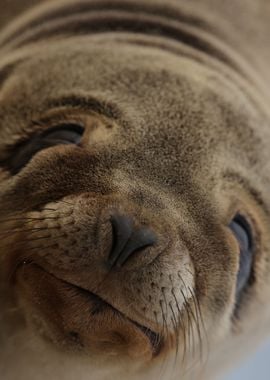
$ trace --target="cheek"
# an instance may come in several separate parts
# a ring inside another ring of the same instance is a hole
[[[220,325],[221,319],[228,321],[233,310],[234,306],[236,281],[239,264],[239,247],[228,228],[225,226],[220,234],[220,240],[216,242],[215,247],[204,248],[200,256],[196,256],[193,260],[195,264],[197,273],[196,284],[197,289],[201,302],[202,311],[205,316],[205,322],[207,329],[212,331]]]

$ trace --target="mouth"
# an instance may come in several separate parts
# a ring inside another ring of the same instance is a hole
[[[58,323],[56,328],[58,332],[65,327],[62,336],[75,336],[80,337],[80,344],[86,348],[95,345],[101,348],[103,343],[125,347],[124,353],[130,353],[136,352],[136,356],[141,354],[144,350],[150,354],[149,359],[157,357],[161,351],[164,344],[164,340],[160,334],[132,319],[123,312],[119,310],[96,294],[88,290],[57,277],[35,263],[31,262],[23,265],[22,270],[18,270],[16,277],[18,281],[17,285],[30,302],[41,312],[41,318],[47,318],[51,324],[52,315],[57,315],[57,320],[63,322]],[[142,349],[142,352],[138,351],[139,345]],[[43,280],[41,285],[40,281],[41,277]],[[36,292],[38,286],[39,292]]]
[[[94,306],[91,312],[93,316],[99,313],[104,312],[109,309],[113,311],[115,315],[121,318],[126,320],[134,326],[138,330],[146,336],[149,341],[151,348],[153,357],[155,357],[159,354],[162,349],[163,344],[163,340],[161,334],[155,332],[150,328],[140,324],[129,317],[127,317],[124,313],[120,311],[104,300],[98,295],[76,285],[71,284],[66,282],[66,284],[72,287],[77,292],[83,296],[88,298]],[[64,282],[66,281],[60,280]]]

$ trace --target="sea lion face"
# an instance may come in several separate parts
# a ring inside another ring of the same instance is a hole
[[[63,351],[70,351],[96,358],[128,363],[131,372],[141,368],[149,368],[165,359],[178,358],[176,367],[186,367],[207,350],[206,345],[214,347],[237,335],[236,327],[243,328],[253,318],[252,309],[260,303],[257,291],[264,295],[269,285],[265,280],[268,269],[269,247],[269,218],[265,204],[269,205],[265,184],[269,173],[264,164],[266,149],[264,116],[241,89],[217,72],[185,56],[181,57],[154,47],[143,47],[122,41],[105,41],[104,37],[90,39],[81,37],[78,44],[71,39],[41,47],[34,47],[14,66],[3,84],[0,97],[1,211],[1,276],[12,291],[29,327]],[[252,241],[252,255],[242,291],[237,295],[238,279],[241,268],[241,247],[236,229],[232,227],[240,214],[249,228],[238,223]],[[258,123],[263,127],[257,131]]]

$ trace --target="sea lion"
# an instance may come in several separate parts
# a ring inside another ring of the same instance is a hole
[[[267,0],[224,1],[198,0],[105,0],[21,1],[2,1],[1,18],[3,27],[0,36],[0,261],[0,377],[5,380],[86,379],[97,380],[120,379],[211,379],[234,362],[237,355],[266,334],[270,320],[270,242],[269,238],[270,224],[270,151],[269,72],[270,6]],[[28,8],[27,12],[16,19],[11,18]]]

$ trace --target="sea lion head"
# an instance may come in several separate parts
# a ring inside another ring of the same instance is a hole
[[[210,56],[203,59],[189,52],[178,42],[166,41],[167,36],[133,35],[127,30],[120,33],[80,33],[67,36],[63,33],[4,46],[8,54],[1,62],[2,83],[0,95],[0,138],[1,276],[3,285],[23,317],[26,326],[59,351],[88,358],[96,363],[104,362],[125,368],[132,374],[150,371],[166,362],[174,364],[175,374],[185,370],[208,352],[218,354],[226,345],[237,344],[259,320],[264,320],[270,312],[265,300],[269,285],[268,277],[270,250],[269,234],[268,147],[267,115],[253,94],[253,86],[234,69]]]

